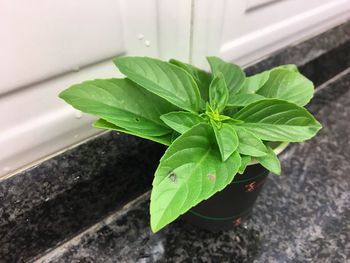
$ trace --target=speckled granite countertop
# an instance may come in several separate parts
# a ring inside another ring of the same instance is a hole
[[[120,211],[104,220],[42,258],[39,262],[267,262],[271,263],[276,262],[350,262],[350,131],[350,68],[320,87],[309,108],[323,124],[324,128],[316,138],[304,143],[290,145],[280,157],[284,173],[279,177],[270,175],[250,218],[240,226],[230,231],[213,233],[190,226],[180,220],[175,222],[156,234],[152,234],[149,227],[148,202],[148,194],[144,195]]]

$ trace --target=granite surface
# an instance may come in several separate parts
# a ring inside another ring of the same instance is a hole
[[[102,217],[118,209],[123,205],[148,190],[152,181],[153,173],[164,150],[160,145],[131,136],[115,133],[107,133],[51,159],[40,165],[6,180],[0,183],[0,262],[25,262],[43,252],[47,249],[55,246],[61,241],[68,239],[83,229],[97,222]]]
[[[303,143],[290,145],[280,157],[283,169],[282,175],[278,177],[270,175],[249,219],[240,226],[232,230],[214,233],[199,229],[179,220],[154,235],[149,229],[148,194],[144,195],[128,207],[105,220],[71,241],[42,258],[37,262],[186,262],[301,262],[344,263],[350,261],[350,133],[350,68],[321,87],[309,107],[325,127],[314,139]]]
[[[41,254],[68,240],[110,214],[149,189],[151,184],[153,173],[164,148],[154,143],[114,132],[108,132],[25,171],[4,180],[0,180],[0,262],[24,262],[32,260]],[[251,67],[247,69],[248,72],[261,71],[269,67],[289,63],[294,63],[301,66],[301,71],[309,76],[316,84],[320,84],[337,74],[349,65],[350,21],[314,38],[282,50]]]

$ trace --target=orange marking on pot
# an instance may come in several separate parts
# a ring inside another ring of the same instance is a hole
[[[257,186],[255,181],[254,181],[250,183],[246,185],[245,184],[246,192],[251,192],[255,190]]]
[[[237,218],[237,219],[233,221],[234,226],[237,226],[241,224],[241,218]]]

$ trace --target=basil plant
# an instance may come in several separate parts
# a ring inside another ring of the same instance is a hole
[[[150,205],[151,229],[156,232],[202,201],[210,197],[230,184],[237,173],[243,173],[249,162],[256,161],[273,173],[280,174],[281,170],[279,161],[268,142],[300,142],[311,138],[320,130],[321,125],[304,107],[314,95],[314,84],[300,73],[295,65],[284,65],[247,77],[242,69],[237,65],[226,62],[217,57],[208,57],[211,73],[205,71],[191,65],[173,59],[167,62],[147,57],[118,57],[113,61],[126,78],[95,79],[74,85],[60,93],[60,97],[75,108],[82,111],[100,117],[92,126],[99,128],[123,132],[154,141],[168,146],[155,173]]]

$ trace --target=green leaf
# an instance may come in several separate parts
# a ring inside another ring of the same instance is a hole
[[[208,198],[217,192],[221,190],[232,181],[239,168],[241,163],[239,154],[236,152],[225,162],[221,161],[219,149],[217,147],[213,130],[209,124],[199,124],[177,138],[167,150],[161,160],[155,175],[151,197],[150,211],[151,215],[151,227],[154,232],[159,230],[198,203]]]
[[[207,59],[210,65],[212,73],[215,77],[220,71],[222,73],[225,79],[225,80],[229,94],[229,95],[238,93],[241,88],[242,88],[245,81],[245,74],[243,70],[237,65],[229,63],[226,62],[217,57],[207,57]]]
[[[247,106],[247,105],[260,100],[264,99],[266,98],[262,96],[257,94],[235,94],[230,97],[227,103],[227,107],[242,107]]]
[[[209,86],[211,82],[212,79],[210,74],[209,73],[194,66],[171,58],[170,63],[171,63],[183,69],[192,76],[196,83],[199,89],[201,96],[201,97],[204,101],[205,102],[209,100]]]
[[[251,158],[252,157],[243,155],[242,157],[241,155],[241,165],[238,172],[239,174],[243,174],[246,168],[251,160]]]
[[[93,123],[92,126],[96,128],[111,130],[113,130],[129,134],[146,139],[162,144],[168,146],[170,145],[172,141],[172,137],[173,137],[175,132],[173,132],[158,137],[145,135],[144,134],[130,131],[127,130],[117,126],[107,121],[102,119],[99,119]]]
[[[182,134],[194,126],[200,123],[204,123],[206,121],[205,120],[197,115],[194,114],[189,112],[184,112],[178,111],[180,112],[172,112],[165,114],[160,117],[163,122],[171,128],[176,131]]]
[[[192,77],[183,69],[170,63],[147,57],[119,57],[113,60],[113,61],[122,73],[130,79],[149,91],[165,99],[171,103],[183,109],[194,112],[198,112],[200,105],[200,96],[198,88]]]
[[[237,133],[239,142],[238,148],[238,152],[245,155],[256,156],[263,156],[267,154],[267,149],[263,142],[253,133],[246,129],[237,125],[234,127]]]
[[[267,147],[268,149],[267,155],[259,157],[257,157],[253,158],[257,161],[264,167],[273,173],[277,175],[280,175],[281,171],[281,167],[280,162],[278,158],[274,152],[270,147]]]
[[[171,131],[160,119],[159,117],[167,112],[176,110],[176,108],[165,100],[151,93],[129,80],[125,79],[101,79],[84,82],[74,85],[60,93],[60,97],[77,109],[82,111],[102,118],[115,125],[124,129],[149,136],[159,136],[167,134]]]
[[[254,93],[264,85],[267,81],[269,77],[270,73],[270,71],[266,71],[247,77],[242,89],[241,89],[239,93]]]
[[[303,106],[307,104],[313,96],[314,90],[313,83],[301,74],[297,72],[282,68],[278,68],[280,69],[272,70],[268,80],[256,93],[269,98],[276,98],[289,101],[294,103],[300,106]]]
[[[293,64],[288,64],[284,65],[281,65],[266,71],[247,77],[243,87],[240,91],[239,93],[254,93],[264,85],[268,80],[271,72],[275,70],[282,69],[283,69],[294,72],[299,72],[297,66]]]
[[[244,123],[238,125],[247,129],[254,133],[258,137],[263,140],[272,141],[299,142],[309,139],[315,135],[320,130],[321,126],[311,114],[307,110],[292,103],[276,99],[265,99],[248,105],[235,114],[232,118],[244,121]]]
[[[216,125],[212,125],[215,135],[217,143],[218,144],[221,155],[222,161],[226,161],[236,150],[238,146],[238,139],[237,134],[235,130],[231,125],[224,123],[222,123],[220,128],[219,129]]]
[[[220,112],[224,109],[227,103],[228,97],[228,92],[225,81],[224,76],[220,73],[218,73],[214,78],[211,83],[209,89],[209,99],[211,108]]]

